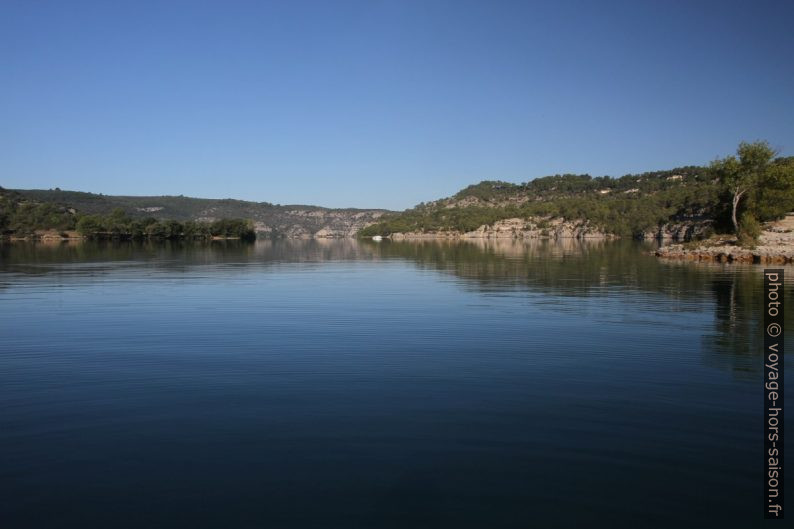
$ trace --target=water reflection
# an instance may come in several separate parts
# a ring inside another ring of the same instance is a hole
[[[756,518],[758,394],[761,274],[759,267],[666,262],[649,255],[650,248],[628,241],[442,241],[400,242],[287,240],[258,242],[160,243],[13,244],[0,246],[0,373],[0,446],[9,464],[0,491],[9,500],[2,519],[13,527],[49,527],[54,512],[64,526],[162,526],[453,527],[584,526],[597,519],[607,526],[625,526],[626,516],[644,519],[650,528],[698,524],[748,528]]]
[[[214,241],[205,243],[165,242],[70,242],[50,244],[20,242],[0,245],[0,272],[35,276],[60,275],[86,275],[87,271],[97,280],[127,267],[149,266],[161,270],[198,270],[211,274],[233,267],[244,270],[290,263],[317,263],[337,261],[404,261],[421,269],[452,275],[463,288],[479,292],[520,291],[567,297],[624,296],[626,304],[636,299],[631,293],[657,295],[679,303],[665,305],[667,310],[711,310],[714,316],[713,331],[702,337],[705,364],[730,369],[739,376],[756,373],[759,368],[762,268],[754,265],[721,264],[662,261],[651,255],[652,245],[630,241],[608,241],[565,239],[558,241],[537,240],[519,241],[500,239],[397,241],[344,240],[260,240],[254,244],[235,241]],[[794,267],[788,266],[787,284],[794,282]],[[787,325],[791,328],[794,311],[787,311]],[[0,274],[0,290],[8,284]],[[786,299],[790,303],[790,289],[786,289]]]

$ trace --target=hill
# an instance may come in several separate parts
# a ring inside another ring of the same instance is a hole
[[[76,217],[98,215],[112,218],[94,222],[105,233],[111,224],[157,226],[169,222],[218,224],[208,230],[230,231],[228,220],[249,223],[259,235],[294,238],[368,236],[417,237],[515,237],[520,238],[615,237],[667,238],[681,240],[706,237],[713,232],[734,234],[745,247],[756,243],[764,224],[781,218],[794,209],[794,157],[779,157],[767,142],[740,143],[736,154],[714,161],[709,167],[693,166],[614,177],[593,177],[587,174],[567,174],[548,176],[521,183],[488,180],[467,187],[450,197],[422,204],[400,213],[376,209],[334,209],[302,205],[284,205],[228,199],[206,199],[181,196],[116,196],[60,190],[0,190],[0,228],[14,232],[26,229],[66,229],[77,224]],[[5,204],[13,206],[17,229],[10,225]]]
[[[547,176],[519,184],[499,181],[485,181],[467,187],[451,197],[419,205],[400,214],[387,215],[381,221],[362,230],[361,235],[424,234],[453,234],[508,235],[520,232],[537,236],[559,236],[562,232],[579,236],[643,236],[654,237],[661,233],[675,238],[691,236],[691,230],[705,230],[707,224],[718,216],[720,189],[706,167],[688,166],[669,170],[649,172],[617,178],[570,174]],[[671,227],[683,223],[683,231]]]
[[[400,214],[390,214],[359,232],[361,236],[422,237],[514,237],[518,238],[609,237],[667,238],[681,240],[706,237],[714,232],[734,234],[743,247],[757,243],[763,224],[782,218],[794,209],[794,157],[781,157],[766,141],[740,142],[735,154],[713,161],[708,167],[692,166],[627,175],[617,178],[607,176],[594,178],[587,174],[565,174],[542,177],[520,184],[498,181],[485,181],[469,186],[450,197],[417,206]]]
[[[155,218],[159,220],[192,221],[210,222],[222,219],[249,219],[253,221],[255,230],[261,235],[277,237],[340,237],[351,236],[383,215],[386,210],[342,209],[332,209],[314,206],[298,205],[276,205],[265,202],[254,202],[230,199],[208,199],[179,196],[116,196],[56,189],[48,190],[19,190],[7,190],[22,199],[37,203],[53,205],[57,210],[72,210],[81,214],[96,215],[108,215],[119,208],[128,216],[134,219]]]

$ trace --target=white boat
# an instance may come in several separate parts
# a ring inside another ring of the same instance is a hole
[[[384,238],[383,237],[379,235],[376,235],[372,237],[373,242],[374,241],[380,241]]]

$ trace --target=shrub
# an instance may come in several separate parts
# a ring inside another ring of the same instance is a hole
[[[738,241],[742,247],[751,248],[755,247],[762,230],[760,224],[754,216],[750,212],[745,212],[742,216],[739,225],[740,227]]]

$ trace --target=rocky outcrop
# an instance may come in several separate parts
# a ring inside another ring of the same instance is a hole
[[[612,239],[618,236],[603,231],[586,220],[566,220],[559,218],[535,217],[530,219],[514,218],[504,219],[488,225],[483,225],[470,232],[449,231],[395,233],[391,235],[391,239],[477,239],[481,238],[534,239]],[[707,236],[712,230],[712,220],[705,217],[690,217],[675,220],[641,234],[641,238],[648,240],[675,241],[687,241]]]
[[[59,230],[52,229],[48,230],[35,230],[35,232],[24,235],[13,235],[7,236],[8,240],[17,241],[22,241],[29,240],[47,242],[58,242],[72,240],[82,240],[84,237],[76,231],[72,230]]]
[[[777,264],[794,263],[794,215],[790,215],[783,220],[770,225],[763,231],[755,248],[745,248],[737,245],[737,240],[728,237],[714,238],[686,245],[678,244],[668,245],[658,249],[655,253],[660,258],[696,261],[710,261],[728,263],[750,263]]]
[[[648,230],[642,234],[642,238],[646,240],[677,241],[682,242],[705,237],[712,231],[713,220],[707,218],[699,217],[694,218],[675,220],[671,222],[663,224],[655,229]]]
[[[355,237],[357,232],[375,222],[383,215],[385,211],[375,210],[342,210],[320,209],[291,209],[281,212],[277,215],[269,215],[255,222],[255,229],[257,233],[267,237],[281,237],[299,239],[320,238],[346,238]]]
[[[489,225],[483,225],[475,230],[469,232],[451,231],[394,233],[390,237],[395,240],[410,239],[609,239],[615,236],[606,233],[591,225],[586,221],[568,221],[561,219],[537,218],[526,219],[516,218],[510,218],[501,220]]]

